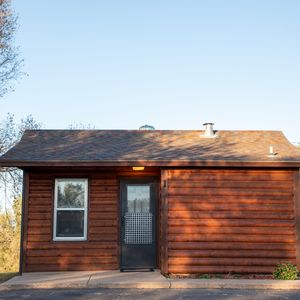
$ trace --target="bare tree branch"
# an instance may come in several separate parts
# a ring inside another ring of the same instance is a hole
[[[23,64],[23,60],[19,58],[19,49],[13,45],[14,43],[14,34],[17,28],[17,18],[14,13],[11,6],[11,0],[0,0],[0,97],[3,97],[8,91],[12,90],[12,81],[17,79],[24,74],[21,70]]]
[[[5,120],[0,123],[0,155],[4,154],[7,151],[12,147],[19,141],[23,134],[26,129],[37,129],[41,127],[41,125],[35,121],[31,115],[28,116],[24,119],[22,119],[20,124],[16,124],[14,120],[14,115],[8,114]],[[0,204],[1,202],[4,204],[4,208],[10,206],[14,199],[20,196],[22,189],[22,174],[20,170],[16,168],[0,168],[0,186],[3,190],[3,199],[0,199]]]

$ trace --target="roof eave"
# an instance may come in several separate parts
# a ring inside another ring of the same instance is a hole
[[[215,160],[208,160],[204,161],[198,160],[157,160],[153,161],[147,160],[134,160],[130,161],[126,160],[108,161],[23,161],[0,161],[0,167],[16,167],[20,168],[37,167],[106,167],[118,167],[122,166],[127,167],[135,166],[156,167],[279,167],[300,168],[300,160],[290,161],[237,161]]]

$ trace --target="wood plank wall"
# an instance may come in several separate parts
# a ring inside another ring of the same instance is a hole
[[[68,172],[46,171],[29,172],[28,217],[25,222],[26,230],[23,271],[27,272],[38,271],[107,270],[119,269],[119,187],[118,178],[121,176],[129,177],[134,176],[151,176],[159,174],[159,171],[140,172],[134,173],[128,169],[120,170],[96,171],[79,172],[75,170]],[[54,180],[59,177],[62,178],[89,178],[89,184],[88,241],[71,242],[53,241],[52,237],[53,219],[53,198]]]
[[[117,247],[118,237],[117,233],[118,227],[118,188],[116,176],[97,176],[97,174],[89,175],[89,198],[88,241],[82,242],[52,242],[53,212],[53,185],[55,176],[46,174],[30,174],[29,185],[28,221],[25,271],[47,271],[70,270],[91,270],[118,269],[118,258]]]
[[[294,203],[293,199],[294,171],[276,170],[219,170],[200,169],[196,170],[163,170],[161,178],[165,179],[168,212],[167,245],[163,248],[168,250],[167,256],[168,264],[164,271],[166,273],[226,273],[230,272],[243,273],[271,273],[275,265],[281,262],[287,262],[296,263],[296,248]]]

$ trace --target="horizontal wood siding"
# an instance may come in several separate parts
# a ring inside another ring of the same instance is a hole
[[[283,262],[296,263],[296,253],[295,218],[293,194],[294,180],[294,171],[284,170],[220,170],[200,169],[196,170],[173,170],[163,171],[168,182],[164,184],[167,188],[168,218],[168,225],[167,254],[168,264],[166,268],[168,273],[226,273],[230,272],[243,273],[270,273],[276,264]]]
[[[118,185],[117,174],[78,173],[74,172],[69,174],[59,173],[55,174],[51,173],[47,174],[43,173],[30,173],[29,186],[28,220],[27,225],[27,235],[25,271],[43,271],[98,270],[119,269],[118,254]],[[71,178],[75,176],[85,178],[89,178],[89,197],[88,240],[81,242],[54,242],[52,238],[53,218],[53,192],[54,178],[59,177]]]

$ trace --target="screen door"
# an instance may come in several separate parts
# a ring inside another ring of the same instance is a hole
[[[121,181],[121,264],[121,270],[130,269],[154,269],[156,265],[156,215],[155,211],[156,205],[156,186],[155,182],[144,179],[145,180],[132,179],[132,180]]]

